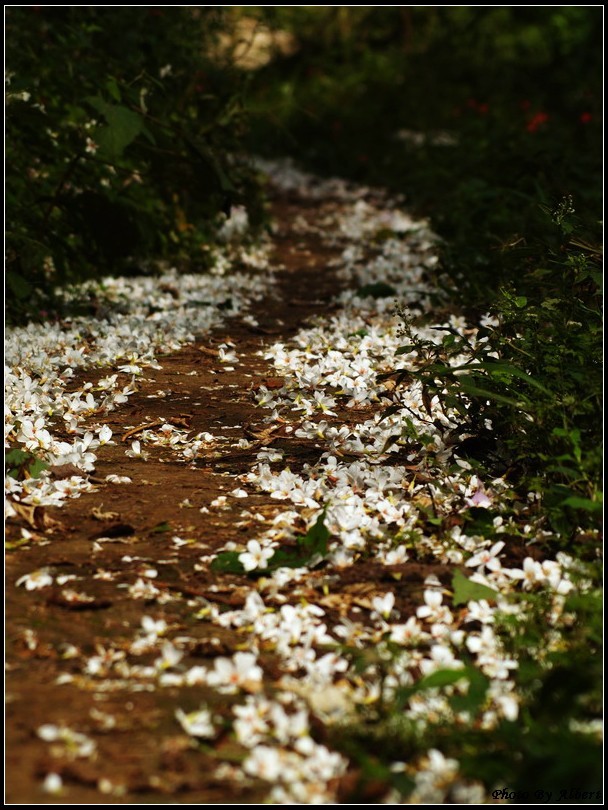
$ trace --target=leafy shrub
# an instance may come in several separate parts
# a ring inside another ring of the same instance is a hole
[[[518,289],[514,285],[502,289],[492,308],[492,317],[471,334],[447,327],[441,343],[418,339],[405,312],[404,333],[409,340],[397,353],[417,351],[417,368],[397,371],[397,380],[414,376],[421,380],[427,398],[438,396],[443,406],[457,411],[462,421],[460,430],[465,437],[457,446],[465,456],[489,470],[490,474],[504,474],[523,490],[540,491],[553,529],[567,536],[574,527],[591,523],[602,509],[600,487],[601,473],[602,331],[600,253],[593,245],[577,240],[571,217],[571,198],[558,205],[552,219],[570,241],[556,252],[549,247],[536,255]]]
[[[254,173],[238,154],[244,126],[243,83],[227,65],[219,66],[211,57],[212,46],[224,22],[221,8],[15,7],[7,11],[7,265],[7,283],[11,295],[9,314],[29,304],[34,288],[47,293],[56,284],[111,272],[147,270],[152,259],[187,261],[195,267],[205,267],[205,250],[219,216],[237,202],[248,206],[254,221],[261,214]]]

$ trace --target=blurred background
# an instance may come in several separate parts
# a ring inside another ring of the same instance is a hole
[[[233,205],[245,205],[254,228],[264,224],[262,185],[249,156],[291,156],[310,169],[388,187],[406,195],[409,206],[429,215],[460,264],[475,269],[476,288],[496,281],[502,248],[534,239],[541,204],[550,207],[565,194],[574,194],[579,215],[598,219],[601,208],[602,9],[598,7],[149,7],[28,7],[7,8],[7,200],[8,284],[14,303],[29,301],[33,288],[48,291],[56,284],[111,272],[144,272],[159,259],[203,270],[216,227]],[[482,293],[468,290],[469,302]],[[491,255],[492,272],[483,268]]]

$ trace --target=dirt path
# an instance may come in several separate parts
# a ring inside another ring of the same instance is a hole
[[[177,351],[150,359],[120,408],[104,413],[96,406],[80,426],[113,440],[98,447],[90,489],[57,508],[41,506],[17,484],[9,503],[6,613],[7,647],[7,799],[9,803],[317,803],[398,801],[403,787],[412,803],[480,802],[486,794],[481,783],[459,777],[457,762],[423,746],[404,763],[405,751],[386,749],[373,777],[360,771],[370,734],[399,689],[410,694],[400,713],[413,728],[456,721],[449,702],[455,695],[487,730],[518,715],[519,700],[511,674],[517,667],[492,629],[495,612],[515,589],[546,590],[555,597],[550,620],[560,627],[559,599],[573,588],[563,560],[539,562],[532,521],[522,533],[502,518],[510,495],[504,481],[481,482],[462,458],[453,464],[455,420],[413,382],[403,389],[394,414],[380,418],[393,389],[377,383],[378,372],[394,369],[401,339],[392,310],[395,296],[422,315],[430,313],[453,329],[469,328],[445,310],[434,284],[435,250],[428,224],[413,221],[382,194],[285,172],[274,203],[276,225],[264,299]],[[70,392],[96,391],[101,373],[134,371],[123,358],[111,367],[68,376]],[[16,416],[19,441],[48,441],[42,428]],[[446,688],[417,694],[410,685],[438,671]],[[51,479],[82,488],[70,467],[51,470]],[[160,288],[169,306],[182,294],[167,282]],[[55,423],[56,438],[68,441],[71,435]],[[426,339],[442,339],[422,325]],[[464,674],[455,688],[454,669]]]
[[[105,418],[117,441],[99,451],[94,478],[96,489],[45,515],[60,522],[45,539],[9,554],[7,562],[7,800],[12,803],[49,801],[158,803],[170,796],[184,803],[255,802],[267,792],[258,785],[240,786],[213,775],[218,760],[191,749],[174,718],[175,707],[195,708],[208,694],[199,687],[148,691],[118,684],[108,690],[103,680],[87,684],[86,678],[58,685],[60,676],[81,671],[81,659],[127,648],[146,614],[165,620],[172,634],[188,635],[187,652],[194,662],[237,650],[240,639],[192,618],[206,598],[222,605],[243,605],[237,578],[214,574],[198,560],[232,540],[239,544],[260,526],[242,516],[243,501],[228,494],[238,486],[235,477],[250,470],[257,448],[271,444],[263,436],[268,427],[253,398],[261,385],[279,389],[282,382],[263,355],[265,347],[276,339],[287,340],[313,315],[325,312],[339,285],[327,262],[340,254],[312,233],[293,234],[294,219],[318,220],[324,210],[285,197],[275,202],[273,211],[277,224],[272,265],[278,269],[277,286],[253,311],[259,326],[236,322],[163,359],[161,370],[146,372],[147,379],[124,407]],[[175,457],[170,447],[148,448],[148,458],[129,458],[124,452],[147,424],[153,430],[168,424],[194,434],[206,432],[218,437],[192,464]],[[97,752],[91,757],[70,756],[56,743],[57,758],[36,732],[43,724],[76,729],[94,740]],[[52,587],[31,592],[15,584],[22,576],[47,568],[56,580]],[[251,493],[246,508],[269,519],[283,508],[266,495]],[[60,774],[66,788],[56,795],[41,792],[42,779],[50,773]],[[281,438],[287,461],[301,463],[302,443]],[[217,347],[228,342],[238,353],[238,366],[225,368]],[[128,588],[138,581],[152,584],[155,594],[134,599]],[[118,486],[103,480],[109,475],[128,476],[133,483]],[[8,537],[16,537],[16,529],[28,523],[9,520]],[[86,601],[70,597],[71,589],[86,594]],[[172,537],[187,538],[186,544],[175,546]],[[228,496],[225,505],[212,506],[217,499]],[[249,448],[240,450],[238,440],[247,440]],[[60,585],[62,576],[69,577],[67,588]]]

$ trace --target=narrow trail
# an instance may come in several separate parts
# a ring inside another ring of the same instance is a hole
[[[105,801],[155,803],[174,793],[185,803],[256,801],[265,791],[230,784],[209,774],[216,761],[201,762],[200,754],[182,750],[172,707],[182,705],[182,695],[124,689],[104,691],[68,684],[57,685],[58,676],[71,670],[70,655],[93,655],[110,646],[121,648],[164,593],[171,599],[160,613],[173,631],[188,632],[188,647],[195,660],[235,651],[239,638],[192,619],[193,605],[187,597],[209,598],[222,605],[243,605],[243,596],[232,576],[219,577],[197,563],[202,552],[211,553],[229,542],[241,543],[259,526],[242,518],[243,500],[228,495],[236,486],[235,477],[250,470],[256,447],[271,445],[273,439],[257,439],[268,427],[254,400],[260,386],[281,387],[282,380],[263,357],[265,347],[277,339],[288,340],[313,315],[326,312],[338,286],[328,262],[339,255],[339,249],[324,244],[315,232],[293,233],[292,224],[298,217],[316,221],[324,212],[285,196],[274,201],[275,234],[272,267],[276,269],[276,284],[254,310],[257,325],[234,321],[193,344],[162,358],[162,369],[146,371],[146,378],[126,406],[103,419],[118,441],[100,451],[95,469],[95,490],[47,512],[54,525],[50,542],[36,543],[8,556],[6,607],[9,669],[7,679],[8,801],[18,803],[40,801],[42,776],[59,771],[69,788],[56,801],[84,802]],[[223,434],[190,464],[173,457],[169,446],[148,451],[145,458],[127,458],[121,435],[141,436],[133,427],[154,429],[167,424],[195,433]],[[77,759],[59,764],[34,733],[42,723],[75,728],[100,735],[95,764]],[[27,573],[42,568],[78,581],[78,592],[86,592],[91,602],[71,602],[60,585],[34,594],[14,584]],[[246,506],[269,520],[283,508],[265,494],[251,493]],[[302,462],[302,442],[281,438],[287,461]],[[125,589],[137,581],[150,583],[156,590],[154,596],[135,599]],[[103,778],[128,787],[124,796],[103,795],[98,786]],[[220,362],[218,347],[227,343],[239,353],[237,367]],[[105,482],[106,475],[128,476],[132,482],[126,486]],[[183,702],[198,701],[200,688],[187,689]],[[172,537],[188,538],[176,548]],[[107,727],[109,717],[116,717],[116,726]],[[250,445],[240,450],[239,439]]]
[[[483,723],[516,717],[518,702],[509,673],[518,665],[502,654],[487,600],[449,606],[454,570],[468,571],[496,604],[523,582],[564,594],[571,586],[558,562],[542,571],[534,547],[518,536],[499,544],[461,534],[459,513],[470,503],[496,502],[506,487],[499,479],[484,485],[465,467],[440,479],[444,437],[454,425],[437,409],[432,420],[415,386],[403,401],[415,424],[435,425],[425,447],[404,435],[402,414],[383,419],[376,374],[394,367],[399,323],[391,316],[395,293],[410,306],[448,318],[433,288],[434,246],[427,224],[413,222],[381,194],[332,182],[301,187],[293,180],[276,191],[272,210],[276,223],[264,296],[244,312],[146,367],[119,409],[89,414],[81,425],[98,433],[106,425],[113,438],[97,448],[91,488],[58,508],[38,506],[17,493],[8,522],[7,597],[7,802],[12,803],[313,803],[392,800],[389,782],[364,782],[337,744],[339,728],[359,723],[358,712],[437,670],[457,669],[474,656],[488,686]],[[436,751],[410,765],[418,801],[479,801],[484,795],[481,785],[460,778],[451,764],[447,782]],[[416,722],[441,717],[447,703],[434,691],[431,701],[413,694],[406,711]],[[91,390],[106,370],[76,371],[70,390]],[[53,478],[70,482],[73,467],[51,468]],[[449,543],[435,532],[439,524],[453,528]]]

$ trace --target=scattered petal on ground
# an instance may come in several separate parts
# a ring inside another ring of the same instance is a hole
[[[378,375],[416,367],[416,353],[395,355],[403,342],[395,300],[417,318],[419,337],[440,342],[439,326],[476,336],[476,327],[447,309],[438,285],[436,239],[427,222],[416,220],[382,192],[303,174],[290,165],[261,162],[277,193],[275,242],[219,254],[211,274],[102,279],[62,291],[66,303],[97,296],[108,315],[12,329],[7,333],[6,434],[8,445],[25,449],[49,465],[36,477],[7,477],[9,554],[8,762],[16,802],[35,802],[41,790],[71,803],[133,802],[236,803],[336,803],[352,764],[335,730],[379,717],[388,701],[401,700],[400,718],[422,738],[426,730],[474,722],[480,730],[518,719],[521,699],[514,679],[520,663],[507,649],[504,618],[516,624],[526,613],[526,595],[543,594],[556,648],[572,617],[565,608],[565,596],[587,586],[566,554],[546,560],[533,550],[539,526],[513,524],[509,486],[503,479],[481,480],[450,439],[460,424],[458,413],[427,397],[414,375],[398,396]],[[397,756],[385,775],[384,803],[400,802],[397,775],[410,780],[412,803],[483,803],[493,787],[465,777],[458,760],[433,746],[404,761]],[[489,516],[485,533],[463,518],[469,509]],[[42,509],[48,509],[62,525],[44,524]],[[225,228],[242,227],[236,213]],[[415,688],[426,677],[431,687]]]

